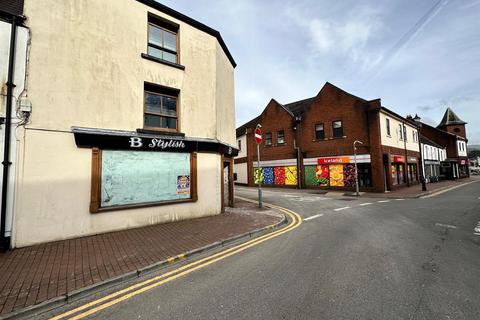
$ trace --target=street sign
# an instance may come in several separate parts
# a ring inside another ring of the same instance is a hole
[[[262,142],[262,134],[260,129],[258,128],[256,128],[254,133],[255,139],[255,141],[257,144],[261,144]]]

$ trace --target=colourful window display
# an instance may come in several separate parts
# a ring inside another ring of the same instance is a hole
[[[295,166],[287,166],[289,167],[285,167],[285,185],[297,185],[297,167]]]
[[[285,167],[269,167],[261,168],[260,175],[258,173],[258,169],[254,167],[254,183],[258,185],[259,179],[262,183],[266,185],[291,185],[289,186],[297,185],[298,181],[297,174],[297,170],[296,166],[287,166]]]
[[[336,164],[334,165],[319,165],[315,166],[311,165],[304,167],[305,173],[305,184],[308,186],[320,186],[327,187],[329,186],[355,188],[355,166],[352,164]],[[359,183],[360,187],[371,187],[371,168],[370,164],[359,164]]]
[[[267,185],[267,184],[270,185],[274,184],[274,171],[273,167],[265,167],[267,168],[263,168],[263,183]]]
[[[347,187],[355,187],[355,166],[352,164],[346,164],[348,165],[344,165],[343,171],[344,179],[344,185]]]
[[[339,164],[341,165],[331,165],[329,166],[330,178],[330,186],[335,187],[343,187],[344,185],[344,178],[343,165]]]
[[[254,168],[254,183],[257,184],[259,183],[259,180],[262,184],[264,179],[263,168],[260,168],[260,171],[258,168]]]
[[[283,167],[274,167],[274,179],[275,185],[284,185],[285,183],[285,168]]]

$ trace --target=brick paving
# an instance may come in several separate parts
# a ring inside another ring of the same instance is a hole
[[[0,253],[0,315],[4,315],[15,310],[43,302],[49,299],[64,295],[73,291],[147,266],[172,256],[263,227],[280,222],[282,217],[274,212],[266,210],[259,211],[255,205],[244,201],[236,201],[236,208],[228,208],[225,214],[134,229],[43,244],[17,249],[4,253]]]

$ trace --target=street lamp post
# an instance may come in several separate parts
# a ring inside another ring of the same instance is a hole
[[[353,144],[354,156],[355,175],[356,192],[356,196],[358,197],[359,195],[359,190],[358,173],[357,165],[356,150],[356,144],[363,144],[361,141],[357,140],[355,140]]]
[[[419,167],[420,175],[420,179],[422,187],[422,191],[427,191],[426,182],[426,180],[424,174],[424,158],[422,154],[421,136],[420,131],[421,126],[422,128],[421,118],[416,114],[414,118],[413,119],[417,125],[417,133],[419,148],[420,160],[420,169]]]

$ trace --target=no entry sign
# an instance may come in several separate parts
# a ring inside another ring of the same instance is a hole
[[[255,138],[255,142],[258,144],[261,144],[262,140],[262,134],[260,129],[258,128],[256,128],[254,134]]]

